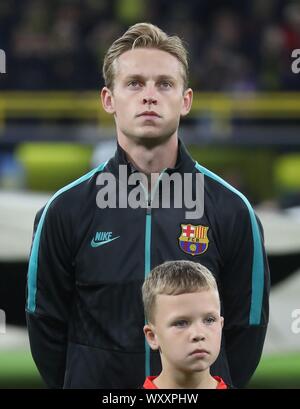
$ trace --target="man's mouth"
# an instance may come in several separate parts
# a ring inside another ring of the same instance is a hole
[[[161,118],[161,116],[157,113],[154,111],[146,111],[142,112],[143,113],[136,115],[139,117],[143,116],[146,117],[154,117]]]

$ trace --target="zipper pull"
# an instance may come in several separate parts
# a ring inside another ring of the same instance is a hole
[[[151,214],[151,209],[152,211],[151,204],[151,198],[149,198],[147,202],[147,210],[146,214],[149,215]]]

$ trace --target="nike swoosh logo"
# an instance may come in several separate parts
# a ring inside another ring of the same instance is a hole
[[[99,242],[95,242],[93,237],[91,242],[91,246],[94,248],[107,244],[110,242],[111,242],[119,238],[121,236],[117,236],[117,237],[107,240]]]

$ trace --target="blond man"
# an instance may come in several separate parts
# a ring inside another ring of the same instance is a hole
[[[111,45],[104,59],[103,70],[105,85],[100,93],[104,110],[114,116],[118,146],[115,156],[57,192],[37,215],[29,265],[26,310],[32,355],[42,376],[49,387],[60,388],[135,388],[142,384],[146,375],[155,375],[161,372],[160,357],[145,345],[142,329],[144,319],[141,292],[142,283],[152,268],[167,260],[192,260],[209,267],[220,284],[220,297],[225,322],[220,355],[213,366],[212,373],[237,386],[245,386],[260,360],[268,318],[268,267],[264,250],[261,227],[248,200],[234,188],[191,158],[178,136],[180,118],[188,114],[191,108],[193,92],[188,86],[188,67],[187,52],[179,37],[168,35],[156,26],[141,22],[131,27]],[[190,204],[185,201],[190,196],[195,199],[193,204],[202,208],[202,213],[190,216]],[[177,191],[164,188],[167,177],[174,178]]]

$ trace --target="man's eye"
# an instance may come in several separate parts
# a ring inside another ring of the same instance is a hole
[[[171,88],[172,86],[172,84],[171,83],[166,81],[162,81],[160,84],[160,87],[163,88],[168,89],[166,88]]]
[[[141,85],[139,81],[135,80],[131,81],[128,83],[128,87],[129,86],[133,88],[136,88],[140,86]]]

